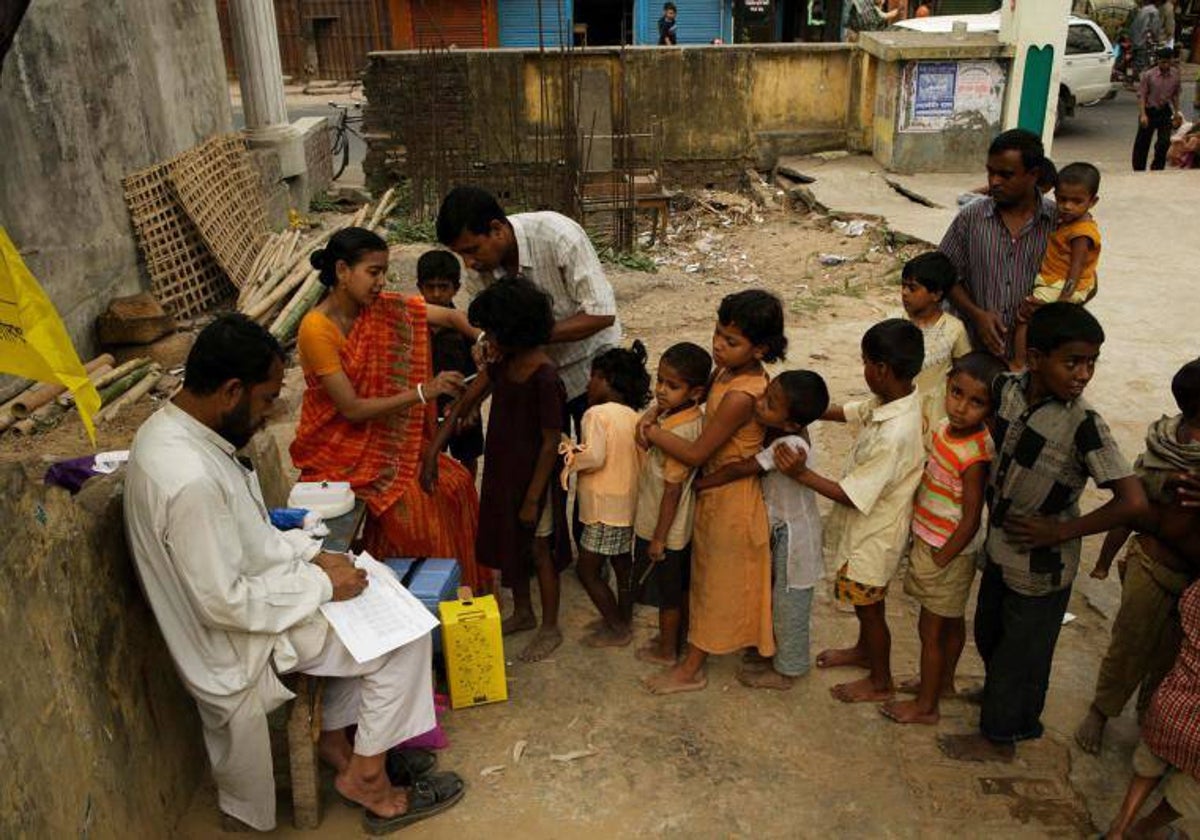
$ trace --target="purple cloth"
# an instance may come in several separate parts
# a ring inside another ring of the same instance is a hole
[[[44,482],[48,485],[61,487],[67,490],[73,495],[77,493],[88,479],[101,473],[94,469],[95,456],[85,456],[79,458],[69,459],[57,462],[48,469],[44,477]]]

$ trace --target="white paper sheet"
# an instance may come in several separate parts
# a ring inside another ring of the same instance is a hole
[[[428,633],[438,625],[438,621],[422,603],[405,588],[390,569],[364,552],[355,558],[355,565],[367,571],[368,585],[360,595],[350,600],[323,604],[321,610],[355,660],[360,663],[376,658],[413,641]]]

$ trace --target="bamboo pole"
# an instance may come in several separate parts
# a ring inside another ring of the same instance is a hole
[[[380,199],[371,218],[370,223],[366,226],[373,231],[383,219],[385,210],[388,206],[394,193],[395,187],[388,189]]]
[[[34,382],[0,407],[0,432],[3,432],[16,423],[19,418],[15,417],[12,411],[13,406],[30,394],[48,386],[46,383],[42,383]]]
[[[104,423],[116,418],[129,406],[136,402],[152,390],[157,384],[162,375],[161,367],[156,363],[150,365],[139,382],[110,404],[101,409],[94,418],[96,424]]]
[[[104,365],[88,373],[93,385],[102,377],[114,369],[111,365]],[[58,396],[56,401],[65,408],[69,408],[74,405],[74,394],[68,391]]]
[[[58,383],[43,383],[42,387],[31,393],[27,392],[12,404],[11,412],[15,419],[23,419],[28,417],[37,409],[53,401],[60,395],[68,390],[66,386]],[[90,373],[100,366],[113,364],[115,360],[112,355],[107,353],[99,356],[84,365],[85,372]]]
[[[291,292],[311,281],[315,281],[319,274],[316,270],[310,268],[303,274],[296,272],[288,278],[286,282],[279,285],[265,298],[255,303],[243,312],[253,320],[261,320],[269,313],[272,308]]]
[[[314,238],[296,253],[293,254],[278,267],[273,269],[243,298],[239,297],[238,308],[244,312],[259,303],[280,284],[292,281],[295,274],[309,271],[311,267],[308,263],[309,255],[328,240],[338,228],[334,227]]]
[[[141,381],[155,365],[146,365],[136,368],[131,372],[100,390],[102,405],[107,405]]]
[[[55,401],[41,406],[24,419],[12,426],[12,433],[21,436],[28,436],[57,425],[66,409]]]
[[[282,343],[286,343],[295,333],[302,318],[320,298],[322,291],[322,286],[316,276],[297,292],[272,323],[269,331]]]
[[[103,389],[108,386],[131,373],[137,369],[150,363],[149,357],[137,357],[126,362],[100,377],[95,383],[98,390]]]

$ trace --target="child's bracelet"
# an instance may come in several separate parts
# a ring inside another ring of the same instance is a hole
[[[422,405],[427,405],[427,399],[424,393],[423,388],[423,383],[418,383],[416,387],[417,394],[420,401]]]

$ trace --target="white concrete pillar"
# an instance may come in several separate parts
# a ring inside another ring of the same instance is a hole
[[[277,146],[283,177],[291,177],[306,171],[300,132],[291,126],[288,119],[274,5],[273,0],[230,0],[229,9],[234,53],[245,121],[244,134],[251,146]]]
[[[1067,33],[1067,22],[1072,0],[1002,0],[1000,41],[1014,45],[1014,57],[1005,100],[1003,123],[1005,129],[1022,127],[1041,134],[1048,155],[1051,149],[1055,127],[1060,78]],[[1047,63],[1047,48],[1052,50],[1052,62]]]

